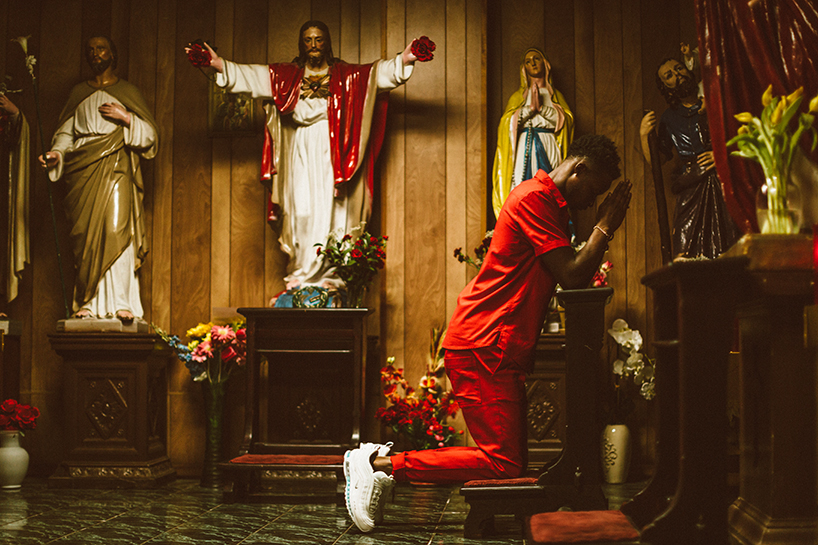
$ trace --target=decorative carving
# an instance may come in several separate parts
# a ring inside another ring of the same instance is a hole
[[[126,466],[68,466],[67,471],[68,475],[72,478],[105,479],[155,479],[174,471],[169,460],[165,460],[155,465],[138,467]]]
[[[148,400],[147,404],[148,422],[148,437],[153,438],[158,436],[159,417],[161,413],[161,408],[164,380],[164,373],[160,371],[154,374],[149,381],[148,390]]]
[[[127,403],[121,392],[125,387],[124,381],[119,381],[115,384],[110,380],[102,380],[89,382],[88,397],[91,401],[86,408],[86,414],[103,440],[109,440],[119,429],[120,424],[128,409]],[[93,433],[88,434],[93,438]]]
[[[305,479],[336,480],[336,476],[334,471],[297,470],[263,470],[260,476],[262,480],[271,479]]]
[[[296,419],[298,427],[297,434],[308,439],[315,439],[322,435],[326,435],[324,428],[325,426],[325,417],[321,402],[311,395],[301,400],[295,407]]]
[[[552,428],[556,422],[559,412],[557,407],[553,400],[549,391],[549,387],[553,386],[553,382],[548,385],[543,381],[539,380],[535,380],[530,386],[527,394],[528,400],[528,406],[527,417],[529,429],[532,437],[538,441],[543,441],[547,436],[555,437],[555,432]]]

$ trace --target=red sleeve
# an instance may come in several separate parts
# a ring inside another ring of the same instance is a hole
[[[542,192],[531,192],[520,201],[515,211],[516,221],[524,237],[534,249],[534,254],[538,256],[560,247],[570,246],[570,240],[567,231],[567,204],[559,205],[552,195]]]

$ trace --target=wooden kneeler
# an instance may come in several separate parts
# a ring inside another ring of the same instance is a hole
[[[334,497],[337,505],[344,505],[345,481],[343,466],[343,455],[299,455],[277,454],[245,454],[229,461],[218,464],[224,473],[228,486],[223,494],[226,502],[245,502],[254,498],[260,498],[264,495],[254,494],[253,483],[259,483],[261,472],[268,471],[326,472],[334,471],[336,476],[336,483]]]
[[[556,461],[542,469],[537,477],[513,479],[469,481],[463,485],[460,492],[470,507],[464,526],[464,537],[481,537],[493,532],[493,519],[495,514],[513,514],[522,518],[540,512],[569,507],[575,511],[607,509],[607,502],[601,488],[601,468],[599,460],[599,442],[602,426],[597,417],[598,389],[599,378],[604,371],[598,357],[604,338],[604,308],[613,293],[611,288],[592,289],[560,291],[557,295],[565,309],[566,323],[565,351],[566,365],[566,434],[565,447]]]

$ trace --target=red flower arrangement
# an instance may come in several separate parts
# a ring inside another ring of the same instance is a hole
[[[377,410],[375,416],[392,429],[396,435],[403,435],[413,449],[428,449],[452,446],[456,437],[464,432],[455,430],[453,426],[446,424],[446,420],[457,413],[458,407],[451,392],[443,390],[443,351],[440,347],[445,332],[436,329],[432,330],[432,357],[427,366],[427,374],[420,379],[418,390],[413,389],[405,379],[402,368],[394,368],[395,357],[387,358],[387,364],[381,371],[381,379],[385,396],[390,405]]]
[[[206,68],[211,66],[211,56],[208,50],[204,46],[204,40],[198,39],[188,44],[187,49],[186,47],[188,59],[195,68]]]
[[[591,285],[594,287],[608,287],[607,278],[608,272],[614,267],[611,261],[605,260],[600,266],[598,270],[594,275],[592,279]]]
[[[377,237],[367,233],[361,225],[353,229],[351,233],[345,234],[339,241],[336,232],[330,235],[326,245],[316,244],[318,256],[323,256],[329,266],[334,267],[334,272],[346,285],[352,307],[360,306],[366,287],[371,283],[378,271],[384,267],[386,255],[385,248],[388,236]]]
[[[0,430],[9,431],[20,431],[22,435],[23,430],[36,428],[36,420],[40,416],[40,412],[36,407],[19,403],[15,400],[11,399],[6,399],[0,406]]]
[[[420,38],[413,41],[411,47],[411,53],[416,56],[419,62],[427,62],[432,60],[434,56],[433,53],[436,47],[435,43],[426,36],[421,36]]]

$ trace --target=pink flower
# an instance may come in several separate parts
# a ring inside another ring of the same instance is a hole
[[[209,358],[213,356],[212,348],[209,342],[204,341],[198,344],[192,354],[192,359],[200,363],[205,362]]]
[[[237,337],[230,326],[226,326],[214,325],[211,331],[211,338],[214,342],[226,344],[230,342]]]

